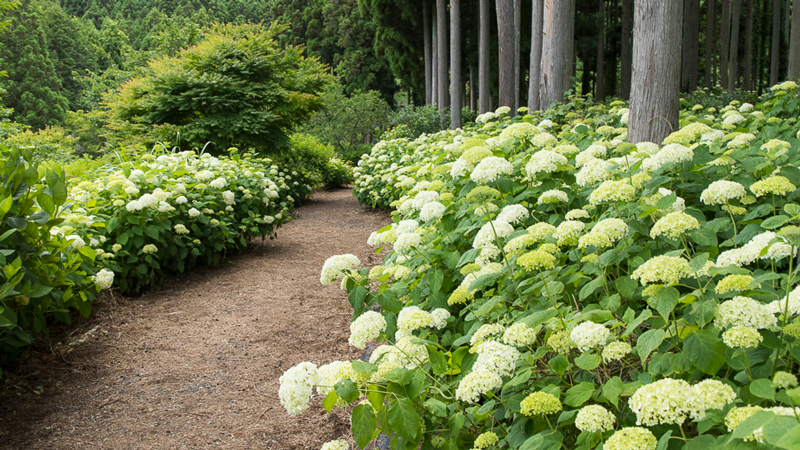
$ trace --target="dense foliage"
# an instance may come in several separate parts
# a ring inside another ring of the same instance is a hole
[[[371,245],[392,244],[393,249],[380,266],[364,269],[353,255],[334,255],[324,264],[321,280],[325,285],[341,277],[354,311],[350,343],[360,348],[377,339],[369,361],[338,361],[320,366],[304,361],[281,377],[280,399],[291,415],[304,412],[315,386],[326,409],[355,403],[350,422],[356,443],[363,449],[381,431],[392,438],[392,448],[633,449],[796,448],[800,443],[798,368],[800,361],[800,298],[795,257],[800,247],[800,206],[798,200],[800,145],[796,114],[800,101],[800,87],[786,81],[755,105],[735,101],[719,110],[695,104],[681,112],[681,128],[661,143],[625,144],[628,111],[624,103],[599,104],[576,102],[540,116],[508,117],[506,108],[479,116],[476,126],[409,139],[382,141],[358,163],[355,193],[363,204],[394,209],[394,223],[370,236]]]

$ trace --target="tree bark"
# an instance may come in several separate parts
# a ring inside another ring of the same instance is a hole
[[[730,40],[729,61],[728,66],[729,72],[727,90],[734,90],[738,81],[738,52],[739,30],[741,11],[741,0],[731,0],[731,31]]]
[[[693,92],[697,89],[698,73],[699,42],[700,14],[700,0],[685,0],[684,5],[684,22],[683,39],[682,62],[681,90],[685,92]]]
[[[513,115],[515,111],[513,108],[515,91],[514,86],[516,79],[514,75],[514,34],[513,0],[496,0],[498,31],[499,73],[499,106],[507,106],[511,108],[511,114]]]
[[[490,17],[489,0],[480,0],[479,29],[479,112],[484,113],[491,110],[490,64]]]
[[[599,7],[600,23],[598,35],[597,50],[596,75],[595,80],[595,98],[599,101],[605,100],[605,33],[606,15],[605,0],[599,0]]]
[[[461,112],[463,87],[461,81],[461,57],[460,0],[450,0],[450,87],[451,97],[450,104],[451,118],[450,129],[457,129],[461,127]]]
[[[746,24],[745,37],[744,60],[744,84],[743,88],[746,90],[754,90],[752,73],[753,69],[753,55],[752,51],[753,45],[753,35],[754,15],[753,0],[747,0],[746,9]]]
[[[543,34],[541,79],[540,84],[540,98],[544,109],[554,102],[563,101],[565,92],[570,89],[573,65],[574,39],[575,0],[545,0],[543,12]]]
[[[430,7],[429,0],[423,0],[423,31],[424,53],[425,86],[425,97],[426,105],[429,105],[433,103],[432,73],[431,36],[431,26]]]
[[[705,74],[704,81],[705,87],[708,91],[712,88],[715,81],[714,77],[715,67],[714,60],[716,52],[714,50],[716,45],[715,26],[716,17],[715,13],[716,5],[715,0],[708,0],[706,20],[705,51]]]
[[[731,8],[731,0],[722,0],[723,4],[720,34],[720,83],[723,88],[727,88],[729,71],[728,67],[730,54]]]
[[[539,88],[539,84],[541,76],[542,34],[542,30],[543,24],[542,20],[543,8],[543,0],[532,0],[532,24],[530,62],[529,75],[528,100],[528,107],[531,112],[541,110],[541,106]]]
[[[621,68],[620,91],[619,96],[626,100],[630,99],[632,62],[632,41],[633,19],[633,0],[622,0],[621,40],[620,55],[621,62],[620,64]]]
[[[772,6],[773,10],[772,37],[771,63],[770,74],[770,85],[773,86],[778,83],[779,75],[779,66],[780,44],[781,39],[780,35],[781,19],[781,0],[773,0]]]
[[[441,114],[449,106],[448,97],[448,63],[447,32],[448,28],[447,21],[447,0],[437,0],[437,41],[439,57],[438,74],[438,108]]]
[[[682,17],[683,1],[637,0],[635,4],[634,23],[632,86],[629,128],[629,142],[636,143],[646,141],[659,143],[678,126]]]
[[[521,76],[521,23],[522,13],[521,0],[514,0],[514,33],[513,37],[514,41],[514,89],[515,89],[513,110],[516,111],[520,105],[520,85],[522,77]]]
[[[791,37],[789,47],[789,53],[788,74],[787,79],[796,79],[800,78],[800,0],[794,0],[792,8],[791,27]]]
[[[432,54],[432,81],[431,90],[432,94],[431,99],[432,104],[438,104],[439,81],[438,77],[439,69],[438,32],[438,20],[432,20],[432,48],[431,46]],[[436,8],[432,8],[434,14]]]
[[[433,77],[432,42],[431,32],[432,30],[430,6],[429,0],[423,0],[423,33],[424,55],[425,85],[425,104],[429,105],[433,103]]]

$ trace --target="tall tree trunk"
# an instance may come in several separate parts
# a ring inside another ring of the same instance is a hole
[[[565,92],[570,89],[573,66],[574,38],[575,0],[545,0],[543,12],[543,34],[541,79],[540,84],[540,98],[544,109],[554,102],[563,101]]]
[[[605,37],[606,15],[605,0],[599,0],[599,12],[600,18],[597,47],[596,77],[595,86],[595,98],[599,101],[605,100]]]
[[[431,104],[438,104],[439,94],[439,64],[438,37],[438,20],[432,20],[432,48],[431,46],[432,54],[432,74],[431,97]],[[435,13],[435,8],[433,8],[433,12]]]
[[[714,60],[716,53],[714,50],[716,45],[715,26],[716,16],[715,12],[716,6],[715,0],[708,0],[706,20],[705,51],[705,76],[704,81],[706,90],[710,90],[713,86],[714,81],[714,71],[715,67]]]
[[[539,85],[541,74],[542,34],[543,20],[542,16],[543,12],[543,0],[532,0],[532,24],[530,61],[529,76],[528,101],[528,107],[531,112],[542,109],[540,100]]]
[[[738,81],[738,52],[739,30],[741,11],[741,0],[731,0],[731,34],[730,39],[729,62],[728,66],[729,72],[727,90],[734,90]]]
[[[778,83],[779,75],[779,66],[780,44],[781,39],[780,35],[781,19],[781,0],[773,0],[772,5],[773,10],[772,33],[771,67],[770,70],[770,85],[773,86]]]
[[[753,66],[753,55],[752,51],[753,45],[753,35],[754,15],[753,0],[747,0],[746,9],[746,24],[745,37],[744,60],[744,84],[743,88],[746,90],[754,90],[752,74]]]
[[[479,29],[479,112],[484,113],[491,110],[490,64],[490,15],[489,0],[480,0]]]
[[[441,114],[449,105],[448,98],[448,63],[447,32],[448,28],[447,23],[447,0],[437,0],[437,41],[439,57],[438,74],[437,76],[439,85],[437,102],[439,110]]]
[[[424,53],[425,86],[425,97],[426,105],[429,105],[433,103],[432,73],[431,36],[431,28],[430,5],[429,0],[423,0],[423,31]]]
[[[791,27],[791,37],[789,47],[789,53],[788,74],[787,79],[796,79],[800,78],[800,0],[794,0],[792,8]]]
[[[621,41],[620,53],[621,65],[620,93],[620,97],[626,100],[630,98],[632,62],[632,41],[633,19],[633,0],[622,0]]]
[[[522,77],[521,74],[521,23],[522,13],[521,0],[514,0],[514,72],[514,88],[515,92],[514,97],[514,104],[512,108],[515,112],[520,107],[520,85]]]
[[[731,7],[731,0],[722,0],[723,5],[720,35],[720,80],[722,88],[727,88],[729,71],[728,67],[730,55]]]
[[[511,114],[513,115],[515,111],[513,108],[515,91],[514,86],[516,79],[514,75],[514,19],[513,0],[496,0],[498,31],[499,73],[499,106],[507,106],[511,108]]]
[[[682,18],[683,1],[637,0],[635,4],[634,24],[632,86],[631,97],[631,106],[628,137],[631,144],[645,141],[661,143],[668,134],[677,129],[678,124]]]
[[[460,8],[460,0],[450,0],[450,77],[451,81],[450,85],[451,97],[450,103],[451,117],[450,129],[456,129],[461,127],[461,111],[463,86],[461,82],[461,51]]]
[[[685,92],[693,92],[697,89],[698,73],[700,13],[700,0],[685,0],[684,5],[684,23],[683,38],[681,90]]]

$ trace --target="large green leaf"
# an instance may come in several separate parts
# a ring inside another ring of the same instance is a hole
[[[659,329],[650,330],[640,335],[637,341],[636,349],[639,356],[642,361],[646,360],[650,353],[659,347],[666,336],[666,331]]]
[[[595,389],[594,383],[589,382],[582,382],[566,391],[564,402],[568,405],[576,407],[581,405],[590,399]]]
[[[363,450],[373,440],[377,429],[377,417],[371,405],[360,404],[356,406],[351,414],[351,429],[355,442]]]
[[[715,375],[725,363],[725,345],[715,332],[708,329],[703,329],[689,335],[684,342],[684,352],[692,363],[699,369],[709,375]]]
[[[415,440],[419,430],[419,416],[413,404],[409,399],[401,397],[390,403],[388,410],[388,419],[392,428],[409,441]]]

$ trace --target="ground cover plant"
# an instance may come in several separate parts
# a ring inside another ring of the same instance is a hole
[[[394,223],[372,234],[369,244],[394,246],[382,265],[366,269],[354,255],[333,255],[322,268],[321,283],[341,282],[354,309],[350,343],[360,349],[375,340],[380,344],[366,361],[302,362],[281,376],[280,400],[291,415],[303,414],[315,392],[328,410],[352,404],[351,427],[355,443],[363,449],[382,431],[397,449],[633,449],[797,448],[800,443],[798,368],[800,329],[800,290],[797,286],[797,257],[800,240],[798,88],[794,81],[777,85],[755,105],[734,101],[720,109],[697,104],[682,110],[680,128],[660,143],[626,144],[628,110],[625,103],[596,104],[576,101],[539,115],[508,116],[508,107],[479,116],[474,127],[378,143],[356,168],[355,194],[364,205],[393,209]],[[346,441],[330,441],[322,449],[347,449]]]

